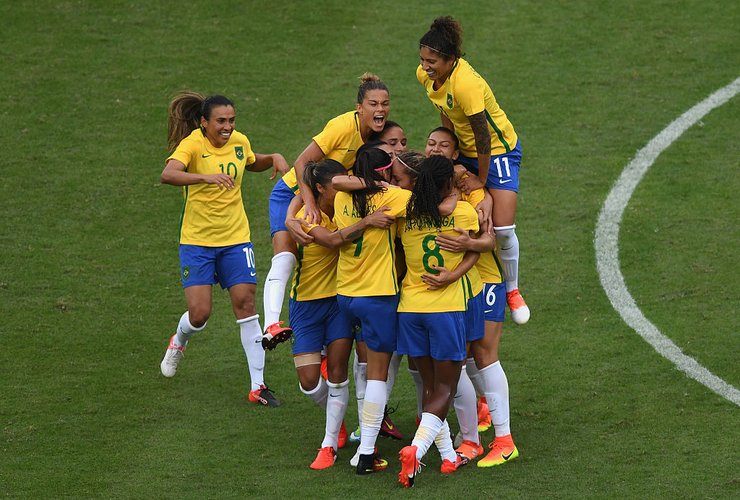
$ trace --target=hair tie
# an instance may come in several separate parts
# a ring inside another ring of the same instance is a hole
[[[392,158],[390,162],[390,163],[382,167],[376,168],[375,167],[374,171],[379,172],[385,171],[386,170],[392,166],[393,162]]]

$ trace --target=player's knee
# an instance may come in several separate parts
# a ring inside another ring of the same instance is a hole
[[[210,307],[204,306],[196,306],[188,309],[188,315],[189,321],[192,326],[196,328],[200,328],[204,326],[208,320],[211,312]]]

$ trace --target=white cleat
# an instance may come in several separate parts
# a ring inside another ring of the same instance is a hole
[[[169,345],[160,366],[162,375],[169,378],[174,377],[179,363],[183,356],[186,346],[179,346],[174,342],[175,338],[174,334],[170,340]]]

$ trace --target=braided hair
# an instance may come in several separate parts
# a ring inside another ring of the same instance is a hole
[[[407,228],[415,227],[434,227],[441,228],[442,220],[438,207],[448,192],[452,183],[454,170],[452,162],[448,159],[442,156],[435,155],[427,158],[422,161],[412,193],[407,206]]]

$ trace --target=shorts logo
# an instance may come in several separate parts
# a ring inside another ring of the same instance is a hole
[[[243,146],[235,146],[235,152],[236,156],[239,160],[243,160],[244,158]]]
[[[447,105],[449,109],[452,109],[453,107],[453,100],[452,95],[448,93],[447,96]]]
[[[183,268],[182,275],[184,280],[187,280],[189,276],[190,272],[189,270],[189,266],[187,266]]]

